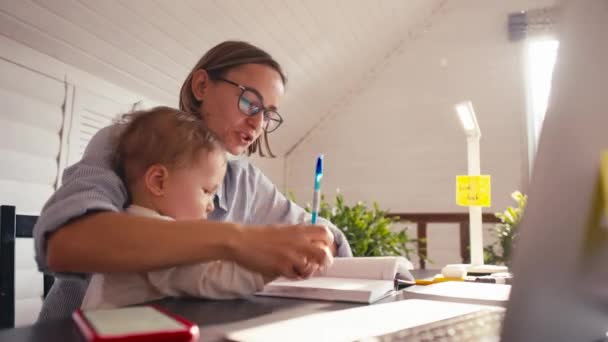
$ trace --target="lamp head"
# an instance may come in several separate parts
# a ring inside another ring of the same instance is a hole
[[[454,107],[458,115],[464,130],[467,137],[480,138],[481,134],[480,130],[473,107],[472,103],[470,101],[466,101],[456,104]]]

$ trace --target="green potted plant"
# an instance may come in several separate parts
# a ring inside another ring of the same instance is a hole
[[[514,191],[511,195],[517,206],[513,207],[509,206],[504,212],[494,214],[500,221],[494,228],[494,233],[497,239],[495,243],[484,248],[484,255],[485,263],[490,264],[503,264],[509,266],[518,234],[518,228],[524,213],[527,202],[527,196],[518,191]]]
[[[371,209],[363,202],[358,202],[351,207],[345,203],[343,195],[338,193],[333,205],[325,201],[325,196],[321,197],[319,216],[324,217],[334,224],[344,233],[350,244],[354,256],[404,256],[409,259],[413,255],[419,255],[417,248],[418,239],[412,239],[407,232],[407,228],[397,231],[392,230],[392,226],[397,220],[387,216],[387,212],[379,208],[375,201]],[[310,204],[304,208],[309,212],[311,211]],[[293,201],[294,196],[289,194]]]

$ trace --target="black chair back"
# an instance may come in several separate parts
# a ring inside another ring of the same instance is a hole
[[[0,208],[0,329],[9,328],[14,327],[15,321],[15,238],[33,238],[33,229],[38,217],[29,215],[17,215],[15,206],[2,205]],[[45,274],[43,284],[45,298],[52,285],[54,280],[52,276]]]

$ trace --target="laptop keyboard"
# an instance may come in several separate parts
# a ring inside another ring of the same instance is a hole
[[[492,342],[500,340],[500,330],[504,316],[504,310],[488,309],[483,309],[476,312],[439,321],[390,333],[385,335],[367,338],[361,341],[368,342],[417,341],[419,342],[428,341],[461,341],[463,342],[474,341]]]

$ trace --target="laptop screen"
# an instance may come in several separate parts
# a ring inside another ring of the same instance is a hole
[[[529,200],[515,253],[513,266],[514,282],[503,329],[503,341],[585,341],[605,339],[608,326],[608,282],[606,262],[608,258],[605,226],[601,223],[606,199],[601,187],[600,176],[602,153],[608,150],[608,13],[608,0],[573,0],[561,4],[560,33],[560,46],[554,73],[552,92],[540,140],[529,193]]]

